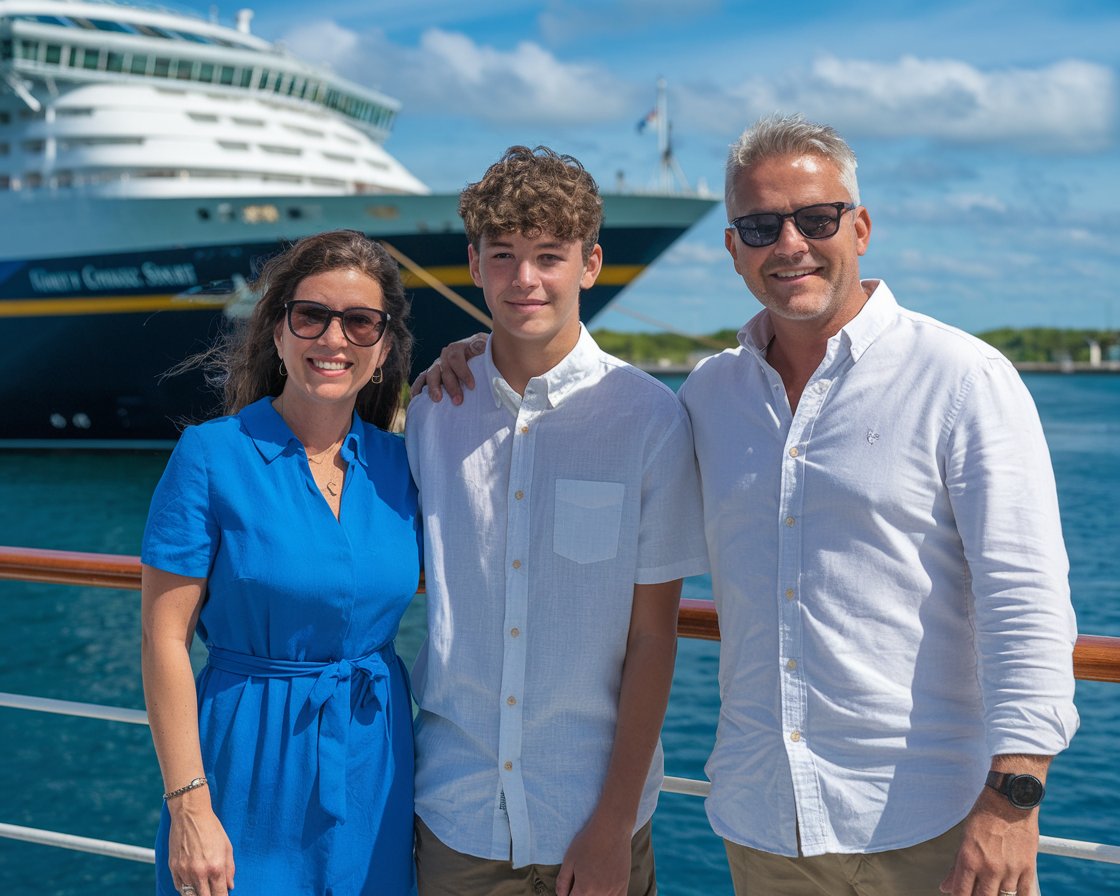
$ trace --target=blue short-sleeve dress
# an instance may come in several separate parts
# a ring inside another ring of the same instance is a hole
[[[154,494],[142,546],[143,563],[182,576],[208,578],[207,594],[196,629],[210,653],[197,681],[202,756],[214,808],[234,846],[236,896],[298,894],[394,896],[413,893],[413,751],[411,706],[407,675],[392,646],[399,622],[418,585],[419,541],[415,493],[402,440],[355,418],[340,451],[348,466],[337,520],[313,481],[303,448],[266,397],[237,414],[186,429]],[[167,864],[169,816],[165,805],[157,838],[157,894],[176,893]]]

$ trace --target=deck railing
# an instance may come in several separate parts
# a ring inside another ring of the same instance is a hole
[[[0,579],[133,590],[140,590],[140,560],[134,556],[0,546]],[[0,837],[21,840],[149,863],[155,862],[152,849],[0,823]],[[1078,636],[1073,655],[1074,674],[1080,680],[1120,682],[1120,638],[1084,634]],[[0,693],[0,706],[68,715],[75,715],[136,724],[147,724],[144,711]],[[678,620],[678,636],[719,641],[720,634],[714,605],[710,600],[682,599]],[[1116,846],[1042,836],[1039,852],[1120,864],[1120,846]],[[664,791],[702,796],[708,793],[708,781],[666,777]]]

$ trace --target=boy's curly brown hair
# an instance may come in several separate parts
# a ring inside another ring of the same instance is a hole
[[[585,262],[597,243],[602,219],[602,203],[596,182],[579,161],[570,155],[561,155],[547,147],[512,146],[486,172],[480,181],[470,184],[460,195],[459,209],[469,241],[478,251],[481,239],[515,232],[534,239],[543,232],[563,241],[579,240]]]

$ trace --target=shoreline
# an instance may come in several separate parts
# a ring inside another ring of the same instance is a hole
[[[1021,373],[1042,373],[1061,374],[1082,373],[1105,374],[1120,374],[1120,361],[1106,361],[1099,364],[1092,364],[1088,362],[1066,362],[1013,362],[1014,367]],[[672,375],[687,376],[694,368],[695,364],[655,364],[638,362],[633,365],[645,372],[654,375]]]

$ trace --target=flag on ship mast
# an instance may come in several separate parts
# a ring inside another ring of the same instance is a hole
[[[639,134],[643,133],[646,128],[656,122],[658,117],[656,106],[640,120],[637,125],[637,131]]]

